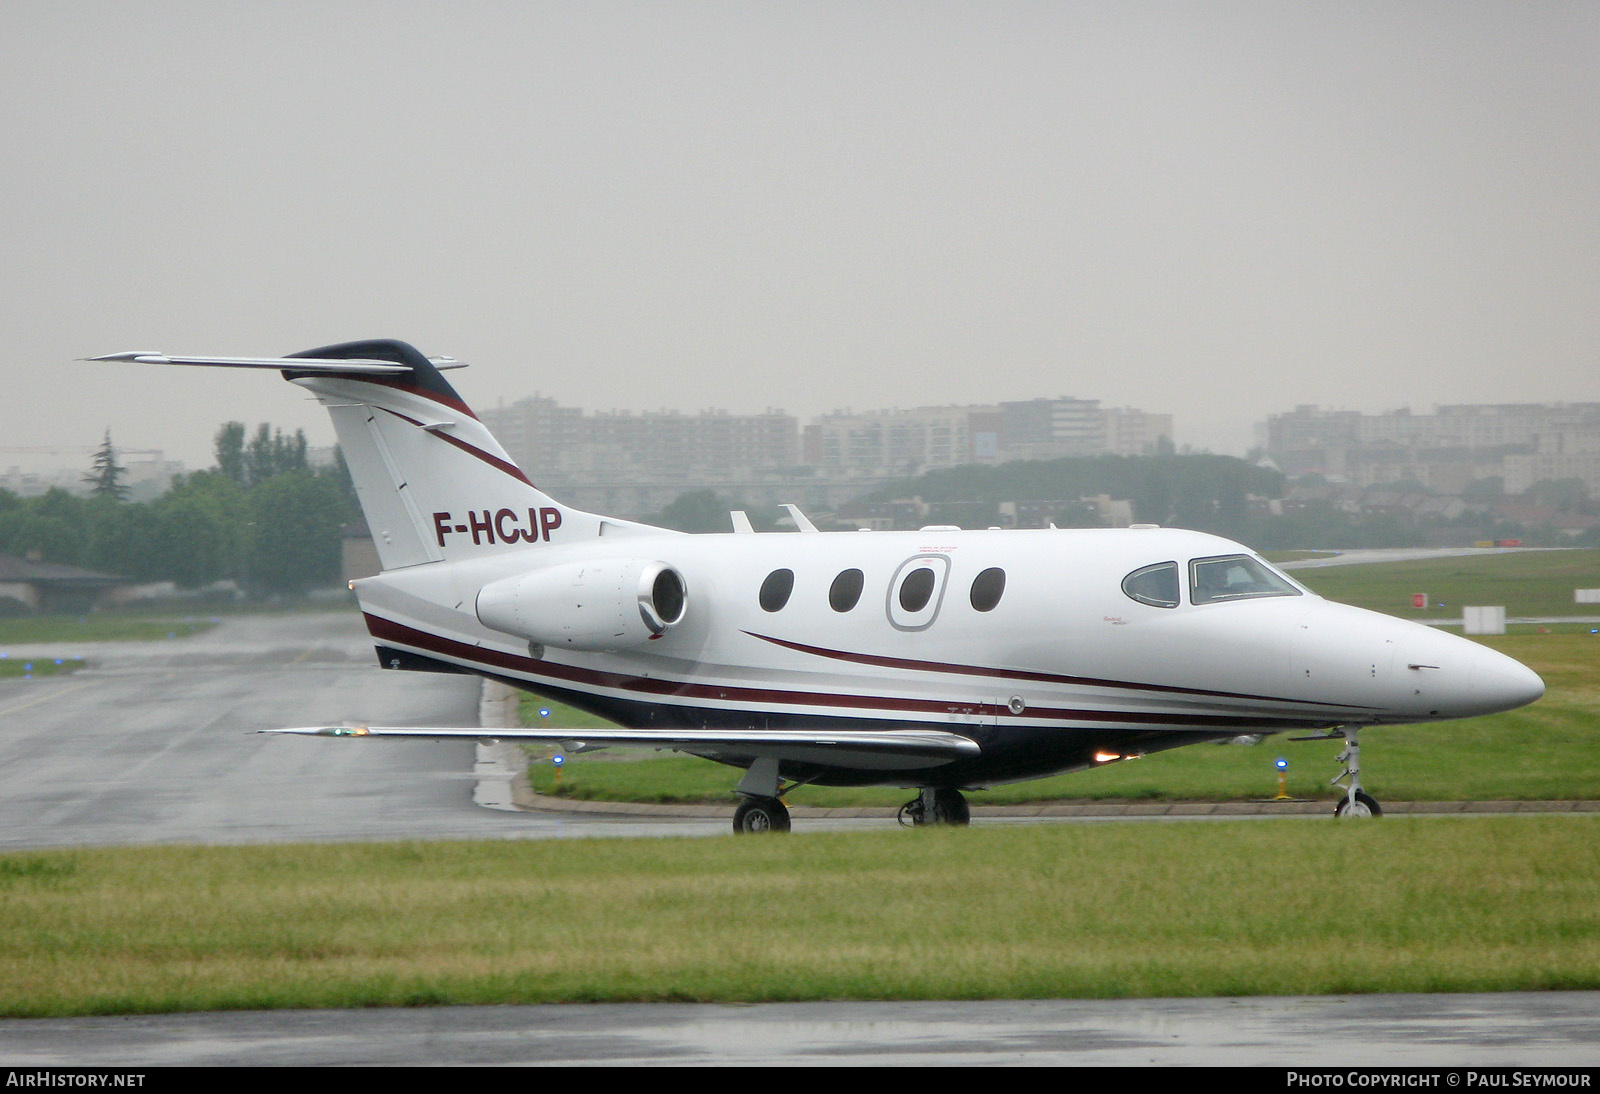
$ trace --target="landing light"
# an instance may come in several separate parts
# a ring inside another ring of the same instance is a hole
[[[1120,754],[1108,752],[1097,752],[1094,758],[1097,763],[1107,763],[1125,758]]]

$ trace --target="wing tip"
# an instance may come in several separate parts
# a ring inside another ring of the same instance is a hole
[[[257,731],[259,733],[277,735],[304,735],[338,737],[343,736],[370,736],[370,728],[365,725],[346,724],[338,726],[323,726],[289,727],[262,729]]]

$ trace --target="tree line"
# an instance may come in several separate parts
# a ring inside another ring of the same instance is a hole
[[[149,502],[126,502],[125,470],[117,463],[109,433],[84,479],[91,491],[86,498],[55,487],[39,497],[24,498],[0,489],[0,553],[92,569],[139,582],[170,581],[187,590],[230,578],[252,595],[295,594],[336,582],[341,574],[342,526],[361,518],[342,458],[331,468],[310,468],[303,430],[287,435],[264,424],[248,437],[243,422],[227,422],[215,436],[216,468],[178,477],[163,495]]]

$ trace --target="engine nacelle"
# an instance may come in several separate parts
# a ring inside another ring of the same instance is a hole
[[[660,636],[683,619],[687,601],[686,586],[682,574],[664,562],[634,558],[564,564],[489,583],[481,588],[476,599],[476,616],[485,626],[553,648],[604,651],[630,647]]]

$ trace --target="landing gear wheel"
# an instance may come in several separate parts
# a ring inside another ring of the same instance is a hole
[[[1335,816],[1356,818],[1371,817],[1380,817],[1382,813],[1381,807],[1377,801],[1363,791],[1357,791],[1354,796],[1354,804],[1348,795],[1340,798],[1335,811]]]
[[[934,824],[957,826],[966,826],[970,824],[970,808],[964,796],[959,791],[952,789],[943,789],[935,792],[932,814]]]
[[[776,798],[756,797],[746,797],[739,804],[733,818],[733,831],[737,834],[777,832],[788,832],[792,828],[789,812],[782,802]]]
[[[964,796],[958,790],[945,788],[930,788],[924,790],[919,796],[901,807],[898,817],[901,826],[945,825],[954,826],[967,826],[970,822],[970,808]]]

